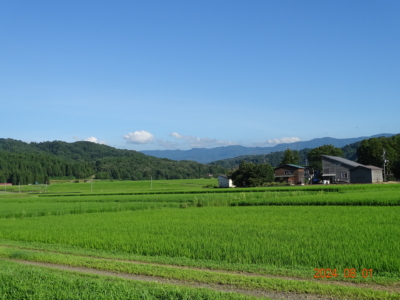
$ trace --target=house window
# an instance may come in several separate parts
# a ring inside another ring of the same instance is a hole
[[[337,162],[335,162],[334,165],[337,166],[341,166],[341,163]]]
[[[293,174],[292,171],[284,171],[284,175],[288,175]]]
[[[348,174],[346,171],[345,173],[341,173],[341,178],[348,178]]]

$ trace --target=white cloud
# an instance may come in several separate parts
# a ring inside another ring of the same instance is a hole
[[[181,135],[175,132],[174,132],[169,135],[172,137],[174,137],[178,139],[184,139],[184,136]]]
[[[99,144],[104,144],[104,145],[108,144],[104,141],[100,141],[95,137],[89,137],[83,140],[86,141],[87,141]]]
[[[129,133],[123,136],[123,138],[127,140],[128,143],[139,144],[145,144],[149,143],[153,141],[154,137],[151,133],[144,130],[140,131],[136,131],[132,133]]]
[[[295,137],[284,137],[280,139],[272,139],[268,140],[269,145],[270,144],[274,144],[289,143],[299,142],[300,140],[299,138]]]
[[[219,140],[207,137],[201,138],[189,135],[181,135],[176,132],[172,132],[170,136],[179,140],[181,140],[188,146],[192,148],[204,148],[215,147],[233,145],[238,144],[230,141],[228,141]]]

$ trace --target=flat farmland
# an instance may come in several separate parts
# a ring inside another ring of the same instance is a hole
[[[174,182],[176,195],[172,187],[165,193],[153,194],[154,190],[142,188],[142,194],[120,195],[89,194],[85,196],[63,194],[59,195],[6,194],[0,195],[0,264],[4,265],[0,275],[10,279],[11,274],[23,277],[27,270],[59,278],[60,282],[75,280],[81,284],[96,282],[100,286],[105,286],[103,274],[99,278],[79,273],[82,269],[96,271],[146,276],[146,281],[156,281],[152,287],[142,285],[143,293],[149,292],[149,299],[162,299],[155,291],[159,289],[175,294],[172,298],[204,299],[215,298],[237,299],[258,297],[277,299],[323,299],[327,297],[334,299],[400,299],[400,185],[371,185],[318,187],[268,188],[235,192],[206,188],[211,179]],[[134,188],[126,188],[130,182],[121,183],[118,190],[111,182],[103,182],[114,193],[130,193]],[[133,293],[132,280],[115,279],[114,286],[123,286],[126,293]],[[6,278],[1,288],[9,289],[13,282]],[[68,190],[63,184],[55,184],[53,189]],[[77,268],[67,271],[49,269],[56,268]],[[26,267],[25,263],[38,264]],[[168,184],[159,182],[160,187]],[[199,286],[207,290],[198,290]]]

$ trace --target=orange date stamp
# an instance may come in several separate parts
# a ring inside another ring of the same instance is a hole
[[[337,269],[325,268],[316,268],[314,269],[315,273],[314,278],[333,278],[339,276],[338,272],[337,274]],[[343,270],[343,274],[344,278],[356,278],[357,276],[357,270],[354,268],[346,268]],[[369,269],[365,268],[361,270],[361,276],[364,278],[370,277],[371,279],[373,276],[373,269]]]

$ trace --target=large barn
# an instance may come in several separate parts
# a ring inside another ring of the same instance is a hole
[[[344,158],[340,157],[326,155],[322,155],[322,176],[324,180],[328,180],[332,183],[376,183],[383,182],[383,178],[382,169],[378,167],[372,166],[366,166]]]

